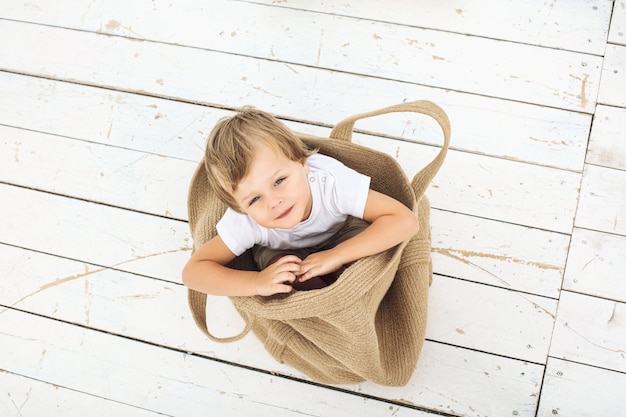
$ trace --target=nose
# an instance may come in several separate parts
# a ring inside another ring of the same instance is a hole
[[[284,200],[282,196],[275,193],[273,193],[268,200],[270,205],[270,208],[273,209],[277,207],[282,204]]]

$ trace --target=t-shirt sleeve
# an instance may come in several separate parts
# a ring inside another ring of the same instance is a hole
[[[256,244],[259,237],[260,232],[253,221],[248,216],[240,214],[229,208],[217,224],[216,227],[217,232],[227,247],[237,256],[242,254]]]
[[[340,212],[359,218],[363,218],[366,203],[369,191],[370,183],[370,177],[356,171],[338,161],[330,167],[335,181],[334,198],[335,205]]]

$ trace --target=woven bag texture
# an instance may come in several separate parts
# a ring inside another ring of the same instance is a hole
[[[432,279],[430,223],[430,206],[424,192],[442,164],[449,144],[450,126],[445,111],[429,101],[414,101],[348,117],[336,125],[328,139],[295,133],[311,147],[318,148],[320,153],[334,157],[353,169],[371,177],[371,188],[395,198],[414,211],[420,221],[420,230],[412,239],[382,253],[359,260],[346,269],[335,283],[320,290],[295,292],[265,297],[229,297],[247,324],[240,334],[229,338],[217,338],[207,329],[206,294],[189,289],[189,304],[197,325],[210,339],[220,342],[231,342],[241,339],[251,330],[263,343],[268,352],[278,360],[299,370],[318,382],[330,384],[351,384],[367,380],[381,385],[400,386],[408,382],[416,366],[425,337],[427,314],[428,289]],[[432,117],[439,123],[444,135],[444,145],[433,161],[417,173],[411,181],[393,158],[386,154],[351,142],[354,123],[360,119],[393,112],[416,112]],[[215,227],[226,208],[213,194],[205,173],[204,161],[201,161],[191,181],[188,198],[189,222],[195,249],[217,234]],[[234,259],[230,266],[237,269],[255,270],[256,266],[249,251]]]

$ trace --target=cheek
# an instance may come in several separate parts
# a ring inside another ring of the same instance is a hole
[[[302,186],[302,190],[305,192],[310,194],[311,190],[311,184],[308,176],[305,176],[303,180]]]
[[[258,213],[256,212],[247,212],[248,216],[254,220],[257,224],[264,225],[265,223],[266,218]]]
[[[259,214],[261,211],[258,204],[255,205],[247,209],[245,213],[249,216],[254,218],[259,216]]]

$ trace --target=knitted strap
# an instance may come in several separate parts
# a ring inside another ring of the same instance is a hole
[[[411,182],[412,187],[418,200],[424,193],[426,189],[440,168],[445,158],[449,144],[451,131],[449,119],[444,111],[438,106],[430,101],[420,100],[391,106],[374,111],[358,114],[348,117],[337,124],[331,131],[330,137],[338,140],[351,141],[355,122],[361,119],[394,112],[413,112],[427,115],[435,119],[442,129],[444,136],[444,143],[440,152],[430,163],[416,174]]]
[[[192,313],[195,322],[202,332],[210,339],[215,342],[228,343],[238,341],[247,335],[251,329],[254,322],[254,317],[248,317],[246,327],[237,335],[230,337],[220,338],[215,336],[208,330],[206,316],[206,307],[207,295],[197,291],[190,290],[188,293],[188,300]]]

